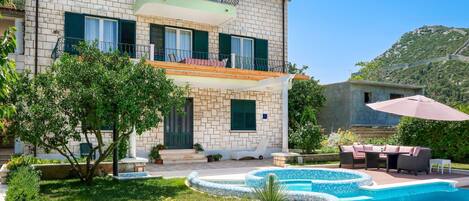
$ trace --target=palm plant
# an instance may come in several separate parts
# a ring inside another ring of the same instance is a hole
[[[254,190],[255,198],[261,201],[286,201],[287,199],[284,193],[284,187],[275,181],[277,177],[273,174],[269,174],[265,186],[263,187],[254,188]]]

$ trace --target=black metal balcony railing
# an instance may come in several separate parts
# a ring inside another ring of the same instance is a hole
[[[217,67],[238,68],[238,69],[264,71],[277,72],[286,72],[286,64],[284,64],[282,60],[275,60],[260,58],[238,56],[233,54],[222,54],[206,52],[201,52],[189,50],[173,49],[169,48],[161,49],[152,48],[152,45],[140,45],[120,43],[106,42],[93,42],[100,50],[107,52],[117,50],[124,54],[128,55],[132,58],[138,59],[143,58],[150,60],[173,62]],[[53,51],[51,56],[54,60],[58,58],[65,52],[72,54],[77,54],[76,45],[85,40],[82,39],[70,38],[59,38]]]
[[[208,0],[210,1],[219,3],[228,4],[233,6],[237,6],[239,4],[239,0]]]

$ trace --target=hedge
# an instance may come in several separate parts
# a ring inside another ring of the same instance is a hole
[[[403,117],[398,126],[397,136],[399,143],[403,145],[420,146],[428,147],[432,149],[432,158],[444,158],[451,159],[456,162],[469,162],[469,121],[461,122],[453,122],[437,121],[417,119],[415,118]]]

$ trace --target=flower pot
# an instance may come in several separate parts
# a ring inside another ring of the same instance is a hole
[[[154,162],[156,164],[163,164],[163,160],[161,159],[155,159]]]
[[[208,155],[210,156],[207,156],[207,161],[209,162],[213,162],[214,161],[214,157],[212,155]]]

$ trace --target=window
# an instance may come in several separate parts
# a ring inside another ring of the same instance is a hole
[[[178,62],[186,58],[192,57],[192,31],[188,30],[166,27],[165,30],[165,43],[166,57],[166,61]]]
[[[108,51],[112,51],[117,49],[118,37],[118,22],[115,20],[87,16],[85,19],[85,41],[98,41],[98,48],[103,51],[107,52]]]
[[[389,99],[395,99],[405,97],[401,94],[397,94],[391,93],[389,97]]]
[[[370,92],[364,92],[364,103],[371,103],[372,99],[372,93]]]
[[[231,130],[256,130],[256,110],[255,101],[253,100],[231,100]]]
[[[234,53],[236,56],[235,61],[235,65],[237,68],[246,69],[253,69],[254,65],[254,40],[249,38],[245,38],[233,36],[231,38],[231,53]]]

